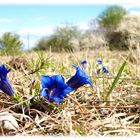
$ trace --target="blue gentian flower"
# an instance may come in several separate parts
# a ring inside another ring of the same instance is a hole
[[[87,62],[88,61],[84,60],[82,62],[81,60],[81,64],[84,70],[85,69],[87,68]]]
[[[6,69],[5,65],[1,65],[0,68],[0,88],[2,91],[10,96],[13,96],[14,95],[14,91],[10,83],[7,78],[7,74],[9,73],[11,69]]]
[[[97,69],[97,74],[100,74],[101,70],[103,73],[109,73],[109,71],[107,67],[103,65],[103,63],[101,59],[98,59],[97,62],[99,66],[98,71]]]
[[[106,66],[103,66],[103,72],[105,73],[109,73],[109,71]]]
[[[64,78],[60,75],[55,75],[53,76],[41,76],[42,88],[40,92],[40,96],[44,96],[48,101],[56,101],[58,103],[62,103],[63,98],[69,93],[73,91],[73,89],[66,84]]]
[[[100,59],[98,59],[97,62],[100,66],[102,64],[102,60]]]
[[[92,86],[92,82],[91,81],[88,77],[84,71],[84,70],[81,69],[81,68],[74,65],[73,66],[76,70],[76,74],[70,78],[67,82],[68,87],[69,86],[74,90],[75,90],[84,85],[84,84],[88,84]]]

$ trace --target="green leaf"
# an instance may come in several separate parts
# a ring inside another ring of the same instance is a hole
[[[127,62],[128,57],[127,57],[120,68],[115,78],[114,77],[114,81],[113,81],[110,89],[109,90],[109,91],[106,96],[106,100],[107,100],[109,96],[110,96],[116,85],[117,84],[120,77],[122,73]]]

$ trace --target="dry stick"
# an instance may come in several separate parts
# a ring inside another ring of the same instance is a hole
[[[2,136],[4,136],[4,131],[2,126],[0,126],[0,128]]]
[[[132,105],[128,106],[93,106],[96,108],[140,108],[140,106],[137,106]]]
[[[13,105],[7,108],[5,108],[2,110],[0,110],[0,112],[6,111],[13,107],[15,107],[19,105],[23,105],[22,104],[27,102],[36,97],[31,97],[31,98],[21,102]]]

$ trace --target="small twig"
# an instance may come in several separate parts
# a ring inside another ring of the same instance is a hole
[[[96,108],[140,108],[140,106],[137,106],[132,105],[128,106],[93,106]]]

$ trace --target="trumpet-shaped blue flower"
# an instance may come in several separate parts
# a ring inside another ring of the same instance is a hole
[[[104,67],[102,60],[100,59],[98,59],[97,62],[99,66],[98,71],[97,69],[97,74],[100,74],[101,70],[103,73],[109,73],[109,71],[105,65]]]
[[[40,92],[40,96],[44,96],[48,101],[56,101],[57,103],[61,103],[64,97],[69,93],[73,91],[73,89],[66,84],[64,78],[60,75],[55,75],[53,76],[41,76],[42,88]]]
[[[6,69],[5,65],[1,65],[0,68],[0,88],[2,91],[10,96],[13,96],[14,95],[14,91],[10,83],[7,78],[7,74],[9,73],[11,69]]]
[[[105,73],[109,73],[109,71],[106,66],[103,66],[103,72]]]
[[[91,81],[88,77],[84,71],[84,70],[81,69],[81,68],[74,65],[73,66],[76,70],[76,74],[70,78],[67,82],[68,87],[69,86],[74,90],[75,90],[84,85],[84,84],[88,84],[92,86],[92,82]]]
[[[87,68],[87,62],[88,61],[84,60],[82,62],[81,60],[81,64],[84,70],[85,69]]]
[[[97,62],[99,65],[102,65],[102,60],[100,59],[98,59]]]

